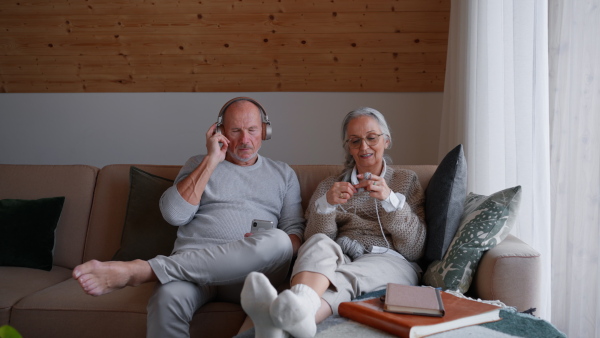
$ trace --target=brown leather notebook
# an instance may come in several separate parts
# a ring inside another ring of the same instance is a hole
[[[367,300],[341,303],[338,308],[338,313],[342,316],[361,323],[390,333],[402,337],[421,337],[467,326],[500,320],[499,313],[500,307],[455,296],[445,292],[440,292],[446,313],[443,317],[437,317],[392,313],[383,310],[384,302],[377,298]]]
[[[407,314],[431,316],[439,317],[444,316],[445,312],[440,290],[432,287],[427,287],[404,285],[393,283],[388,283],[384,303],[384,311]]]

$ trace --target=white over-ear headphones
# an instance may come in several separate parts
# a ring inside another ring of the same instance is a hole
[[[257,107],[258,107],[260,112],[263,125],[262,132],[262,140],[270,140],[272,133],[272,129],[271,124],[267,115],[263,107],[255,100],[248,97],[237,97],[228,101],[221,109],[218,116],[216,130],[217,134],[222,132],[221,127],[223,123],[223,115],[229,106],[235,102],[242,101],[248,101],[252,103]]]

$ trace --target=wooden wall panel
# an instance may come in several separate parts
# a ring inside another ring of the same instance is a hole
[[[0,3],[0,92],[85,92],[292,91],[318,91],[411,92],[443,90],[449,18],[450,0],[271,0],[85,0],[7,0]]]

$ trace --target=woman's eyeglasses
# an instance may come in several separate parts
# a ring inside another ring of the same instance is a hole
[[[351,137],[344,142],[348,143],[349,147],[352,148],[359,148],[362,144],[363,139],[368,146],[373,146],[377,145],[381,136],[385,134],[382,133],[380,134],[368,134],[365,138],[357,137]]]

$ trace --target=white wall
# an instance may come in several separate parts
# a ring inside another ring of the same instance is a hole
[[[249,96],[258,100],[265,108],[273,126],[273,139],[264,143],[260,154],[292,164],[340,164],[343,158],[341,145],[340,124],[346,113],[360,106],[369,106],[379,110],[386,116],[392,132],[393,146],[389,153],[397,164],[436,164],[443,93],[94,93],[68,94],[0,94],[0,164],[89,164],[99,167],[115,163],[182,164],[191,155],[205,152],[204,135],[210,124],[214,123],[221,106],[229,99],[236,96]]]

